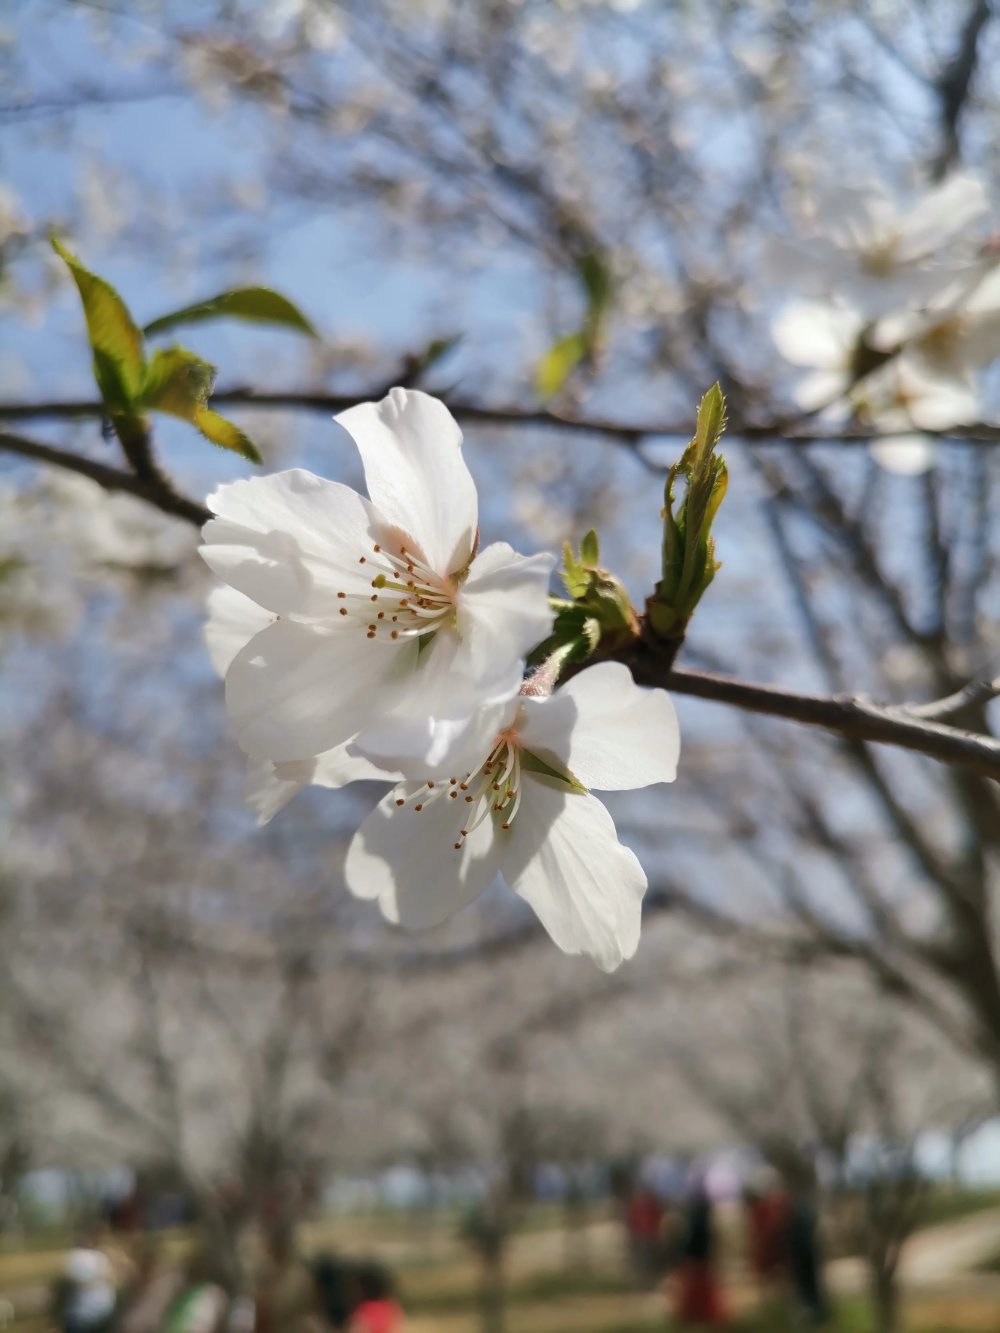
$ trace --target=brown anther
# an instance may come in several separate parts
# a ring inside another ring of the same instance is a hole
[[[359,563],[363,564],[366,563],[366,557],[363,556],[359,558]]]
[[[397,640],[399,636],[399,633],[396,629],[391,632],[391,639]]]
[[[509,821],[502,822],[501,828],[505,830],[510,829],[511,825]]]
[[[373,602],[373,603],[378,601],[378,595],[376,594],[372,594],[370,598],[371,602]]]
[[[370,640],[375,638],[376,634],[374,630],[368,630],[366,637]]]
[[[385,617],[385,613],[381,611],[377,615],[377,620],[382,621]]]
[[[429,790],[435,788],[435,782],[432,780],[428,780],[426,784]]]
[[[409,604],[407,599],[402,599],[399,604],[400,608],[403,609],[407,608]]]
[[[375,633],[377,629],[377,624],[369,624],[368,627],[369,632]]]
[[[382,548],[379,544],[375,544],[373,548],[375,553],[381,553]]]
[[[491,785],[495,791],[499,791],[500,789],[500,784],[495,782]]]
[[[449,792],[449,797],[453,799],[457,798],[457,791],[453,790]]]
[[[461,791],[468,791],[468,784],[464,782],[459,784]]]
[[[466,803],[472,803],[474,799],[472,795],[466,795],[464,799]]]
[[[400,807],[405,805],[405,798],[397,798],[395,802],[396,806]]]
[[[457,782],[457,778],[452,777],[450,778],[449,779],[449,783],[454,786]]]
[[[346,598],[346,593],[342,591],[337,592],[337,596],[340,600]]]
[[[348,614],[348,610],[345,608],[341,608],[339,613],[343,616],[349,615]]]
[[[460,850],[462,845],[460,841],[454,844],[454,849],[456,850]]]
[[[392,622],[395,623],[398,621],[398,615],[393,615],[391,618]]]
[[[423,807],[423,803],[419,803],[414,806],[415,811],[418,812],[422,811]]]
[[[463,838],[468,836],[468,830],[463,828],[460,832]]]

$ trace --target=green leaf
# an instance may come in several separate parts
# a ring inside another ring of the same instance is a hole
[[[78,288],[84,310],[93,357],[95,378],[103,400],[111,415],[129,413],[141,391],[145,364],[143,338],[123,300],[111,285],[85,268],[55,237],[50,241],[54,250],[68,267]]]
[[[694,610],[719,567],[715,558],[711,527],[727,490],[728,475],[724,459],[715,452],[725,426],[725,403],[719,384],[714,384],[699,404],[695,434],[681,458],[669,471],[664,493],[662,561],[661,578],[648,605],[649,625],[661,637],[680,638]],[[684,497],[675,512],[674,484],[679,476],[686,481]]]
[[[144,408],[173,415],[189,422],[213,443],[237,453],[257,465],[262,461],[259,451],[250,439],[233,423],[208,407],[207,402],[214,378],[215,367],[187,349],[177,346],[156,351],[147,368],[141,400]]]
[[[202,434],[214,444],[237,453],[251,462],[258,465],[264,460],[256,446],[235,424],[209,408],[200,408],[196,414],[193,423]]]
[[[599,564],[599,538],[595,529],[591,529],[584,535],[580,545],[580,561],[585,566],[593,568]]]
[[[146,325],[144,331],[147,336],[159,334],[182,324],[198,323],[216,319],[229,318],[256,323],[274,324],[300,332],[312,337],[319,337],[313,325],[292,302],[277,292],[265,287],[246,287],[233,289],[164,315]]]
[[[581,257],[577,262],[577,272],[587,297],[588,317],[593,322],[599,322],[610,307],[613,290],[613,275],[604,255],[596,251]]]
[[[156,350],[146,370],[142,392],[142,406],[191,421],[197,409],[206,405],[214,381],[215,367],[192,352],[180,346]]]
[[[561,391],[573,371],[588,353],[588,341],[583,332],[577,332],[558,339],[541,360],[536,370],[535,380],[538,394],[545,401],[553,397]]]

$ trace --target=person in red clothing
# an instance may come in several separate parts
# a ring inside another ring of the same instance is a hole
[[[631,1194],[625,1207],[625,1224],[628,1237],[629,1253],[634,1272],[640,1283],[652,1285],[660,1275],[662,1242],[663,1208],[659,1198],[652,1189],[641,1184]]]
[[[387,1272],[377,1264],[367,1263],[358,1267],[356,1278],[359,1300],[353,1311],[347,1333],[400,1333],[404,1328],[404,1316],[402,1308],[393,1297],[391,1280]]]
[[[744,1195],[749,1265],[758,1282],[762,1297],[783,1285],[788,1279],[787,1235],[789,1211],[789,1199],[777,1178],[762,1173],[745,1188]]]

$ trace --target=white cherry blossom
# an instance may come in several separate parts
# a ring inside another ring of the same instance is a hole
[[[611,971],[636,951],[646,877],[635,855],[620,843],[610,813],[589,789],[623,790],[674,780],[679,753],[679,731],[672,703],[665,692],[637,687],[625,665],[605,663],[589,667],[548,697],[533,697],[531,681],[509,706],[493,740],[465,772],[438,770],[423,782],[405,782],[392,789],[362,825],[349,848],[344,875],[356,896],[377,900],[385,917],[413,929],[437,924],[479,896],[499,874],[532,907],[555,942],[565,953],[590,955],[603,970]]]
[[[207,501],[216,517],[205,525],[202,553],[211,570],[270,617],[232,658],[225,672],[227,706],[243,748],[251,757],[279,764],[313,759],[345,744],[391,771],[457,761],[480,748],[495,730],[495,715],[519,690],[526,652],[547,634],[552,621],[546,592],[554,559],[548,554],[525,558],[501,542],[478,552],[478,507],[475,487],[461,452],[461,431],[444,404],[423,393],[394,389],[382,402],[360,404],[337,417],[361,453],[370,500],[340,484],[298,469],[221,486]]]
[[[799,379],[793,390],[793,397],[799,407],[808,412],[823,410],[843,399],[850,388],[854,376],[858,342],[866,326],[857,311],[834,303],[815,301],[794,301],[787,304],[774,319],[771,326],[772,337],[781,355],[789,364],[811,371]]]
[[[806,296],[835,297],[856,308],[866,320],[924,303],[949,284],[973,256],[953,249],[975,223],[986,216],[989,202],[981,180],[958,172],[917,198],[894,199],[878,184],[865,187],[839,185],[817,195],[813,203],[808,235],[771,242],[765,266],[771,279]]]

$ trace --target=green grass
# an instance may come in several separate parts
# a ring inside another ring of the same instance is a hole
[[[955,1189],[943,1187],[929,1193],[924,1201],[918,1225],[924,1227],[957,1220],[994,1207],[1000,1207],[1000,1189]]]

